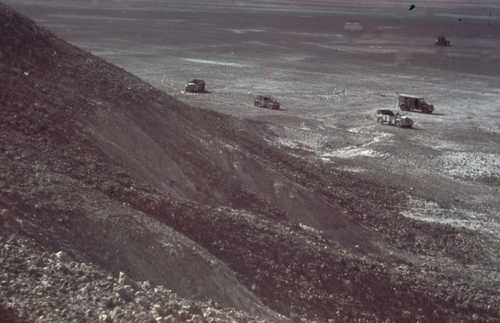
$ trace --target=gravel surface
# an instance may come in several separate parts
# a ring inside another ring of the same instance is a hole
[[[196,302],[180,298],[172,291],[160,285],[153,285],[147,281],[133,281],[122,272],[114,277],[90,264],[75,261],[62,251],[54,253],[45,251],[31,241],[13,235],[6,237],[1,236],[0,263],[1,271],[0,275],[2,306],[8,309],[14,309],[18,317],[34,322],[161,322],[167,323],[182,322],[208,323],[213,322],[266,322],[262,320],[258,320],[241,311],[220,308],[217,304]]]

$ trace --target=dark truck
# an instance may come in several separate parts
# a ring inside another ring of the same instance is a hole
[[[262,95],[258,95],[257,97],[256,95],[254,102],[254,106],[262,108],[272,109],[275,110],[279,110],[280,108],[280,104],[277,99],[274,98],[270,96]]]
[[[185,92],[194,93],[202,93],[206,92],[206,85],[204,80],[198,79],[194,79],[190,81],[185,85]]]
[[[426,102],[424,98],[412,95],[400,94],[398,100],[400,110],[405,111],[410,111],[426,113],[432,113],[434,110],[434,106]]]
[[[445,47],[449,47],[451,46],[451,42],[444,36],[440,35],[441,36],[438,36],[436,41],[435,44],[436,46]]]

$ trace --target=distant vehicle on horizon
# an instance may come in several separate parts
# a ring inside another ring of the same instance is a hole
[[[435,44],[436,46],[445,47],[449,47],[451,46],[451,42],[447,39],[446,38],[445,36],[441,35],[439,36],[438,36],[436,41]]]

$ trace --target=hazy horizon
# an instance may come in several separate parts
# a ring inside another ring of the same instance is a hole
[[[459,10],[464,13],[478,14],[482,12],[486,15],[497,15],[496,10],[500,10],[500,2],[492,0],[481,0],[477,1],[469,0],[430,0],[410,1],[388,0],[307,0],[251,0],[247,1],[237,0],[213,0],[209,1],[201,0],[169,0],[165,1],[155,0],[75,0],[71,2],[63,4],[66,6],[78,6],[87,5],[95,7],[112,7],[121,6],[143,8],[153,7],[157,8],[215,10],[241,9],[246,10],[276,10],[285,11],[289,10],[294,11],[300,10],[311,11],[309,10],[317,11],[341,9],[380,9],[407,10],[412,3],[417,7],[411,12],[417,14],[422,13],[427,10],[435,9],[446,10]],[[61,1],[55,0],[21,0],[11,1],[7,0],[6,3],[19,4],[25,3],[42,5],[51,4],[61,5]]]

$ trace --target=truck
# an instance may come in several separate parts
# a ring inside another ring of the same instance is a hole
[[[198,79],[194,79],[185,84],[185,92],[194,93],[202,93],[206,92],[206,84],[204,80]]]
[[[451,45],[451,43],[445,36],[441,35],[439,36],[438,36],[436,41],[435,44],[436,46],[445,47],[450,47]]]
[[[378,123],[386,125],[396,126],[402,128],[410,128],[413,126],[414,122],[412,119],[406,116],[402,115],[398,112],[394,113],[392,110],[386,109],[381,109],[376,111],[376,119]]]
[[[410,111],[426,113],[432,113],[434,110],[434,105],[427,103],[423,97],[413,95],[403,94],[399,94],[398,101],[399,107],[401,111]]]
[[[280,108],[280,104],[278,100],[271,96],[265,95],[257,95],[255,98],[254,102],[254,106],[262,108],[272,109],[275,110],[279,110]]]

